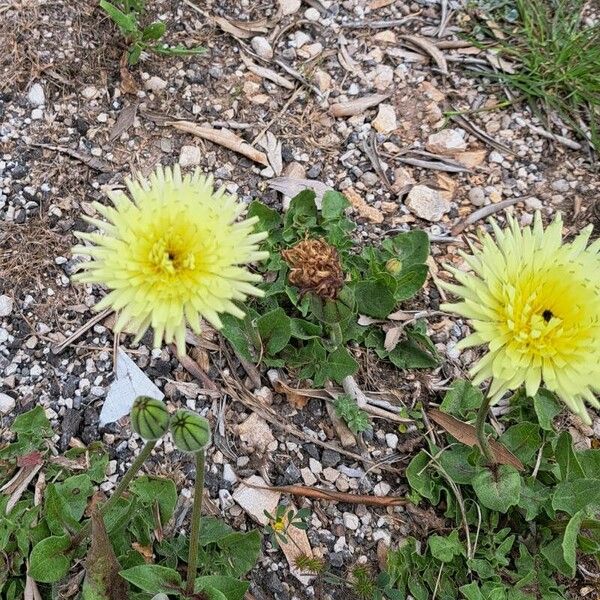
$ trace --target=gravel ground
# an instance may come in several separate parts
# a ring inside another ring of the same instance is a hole
[[[459,37],[463,14],[457,10],[440,33],[441,7],[434,2],[282,0],[281,7],[238,2],[152,2],[150,13],[168,22],[168,41],[208,47],[206,56],[177,58],[148,57],[128,72],[119,67],[123,48],[113,25],[96,8],[96,3],[33,0],[0,7],[0,40],[7,51],[0,59],[0,424],[6,427],[14,416],[41,402],[55,427],[57,450],[101,439],[111,452],[110,474],[104,487],[108,492],[141,444],[125,423],[98,428],[99,412],[113,376],[113,335],[110,321],[97,323],[59,354],[51,350],[92,317],[91,308],[105,293],[96,287],[76,288],[68,280],[76,265],[69,253],[75,230],[87,227],[80,215],[93,213],[92,201],[105,199],[104,189],[120,186],[128,173],[148,173],[160,162],[213,172],[217,183],[247,202],[256,198],[285,211],[286,198],[270,186],[276,176],[314,179],[345,192],[353,206],[357,244],[380,239],[388,232],[420,227],[432,235],[432,274],[466,247],[457,225],[480,208],[508,200],[524,226],[539,208],[547,220],[561,210],[570,234],[591,222],[600,227],[599,177],[587,151],[565,130],[569,146],[540,134],[541,125],[525,107],[492,110],[503,95],[490,82],[467,76],[464,63],[477,58],[473,48],[447,49]],[[257,390],[236,360],[230,360],[217,336],[208,335],[191,348],[192,357],[227,391],[218,398],[207,395],[169,349],[153,351],[145,338],[138,346],[123,338],[123,347],[173,404],[200,410],[224,427],[210,453],[207,481],[210,508],[238,528],[253,528],[252,509],[238,494],[240,479],[259,474],[275,485],[302,483],[378,495],[406,493],[407,485],[402,473],[420,439],[414,434],[396,434],[392,423],[379,421],[358,452],[376,462],[387,459],[387,467],[374,469],[344,453],[323,402],[312,398],[302,410],[272,390],[266,375]],[[357,562],[378,563],[388,546],[407,534],[423,536],[445,524],[432,512],[295,500],[313,509],[308,538],[313,552],[324,556],[340,575]],[[373,391],[393,390],[404,405],[434,402],[451,379],[465,373],[476,357],[473,351],[459,353],[454,344],[467,332],[463,322],[436,315],[429,322],[431,336],[447,362],[435,372],[398,374],[377,363],[373,355],[361,355],[360,386]],[[313,598],[316,589],[293,575],[283,554],[265,542],[263,558],[252,574],[254,598]],[[221,146],[181,132],[167,123],[180,120],[230,129],[268,156],[267,168]],[[173,477],[189,493],[189,469],[168,440],[162,443],[150,471]],[[443,294],[432,279],[408,309],[435,310]],[[358,108],[353,115],[336,117],[339,107],[374,94],[383,95],[369,108]],[[295,436],[263,418],[275,413],[299,430]],[[445,127],[444,111],[473,111]],[[438,43],[433,52],[404,36],[421,36]],[[457,160],[471,167],[459,173],[437,170]],[[402,162],[406,156],[436,163],[425,168]],[[323,598],[348,596],[346,591],[325,589]],[[480,220],[463,231],[471,237]],[[438,156],[403,152],[409,148]]]

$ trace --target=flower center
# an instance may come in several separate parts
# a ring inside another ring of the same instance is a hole
[[[166,240],[165,238],[161,238],[154,243],[150,251],[149,257],[149,261],[156,271],[160,274],[168,274],[173,275],[180,271],[193,269],[195,265],[195,259],[193,253],[184,251],[178,248],[176,243],[171,240]]]
[[[543,311],[542,315],[543,319],[547,322],[549,322],[552,318],[554,316],[551,310],[547,309]]]

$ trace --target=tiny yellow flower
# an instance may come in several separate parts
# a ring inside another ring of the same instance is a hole
[[[103,233],[76,233],[79,238],[90,243],[73,247],[74,254],[90,256],[92,260],[84,263],[82,272],[75,275],[74,279],[80,282],[102,284],[111,291],[94,307],[99,311],[110,307],[119,313],[115,328],[117,332],[126,328],[137,333],[138,341],[150,326],[154,329],[154,347],[175,341],[179,353],[184,353],[186,324],[195,332],[200,332],[200,316],[217,329],[222,326],[218,313],[227,313],[243,318],[243,313],[233,301],[244,301],[248,295],[261,296],[262,292],[252,285],[262,277],[247,270],[244,265],[267,258],[268,253],[259,251],[257,244],[267,236],[267,232],[253,233],[257,218],[238,220],[245,210],[245,206],[222,190],[213,191],[212,177],[205,177],[198,171],[182,178],[179,166],[172,169],[159,167],[150,177],[127,181],[130,198],[124,192],[112,192],[108,195],[115,208],[94,203],[96,210],[106,220],[83,217]]]
[[[444,309],[470,319],[473,333],[459,343],[462,348],[485,345],[488,351],[472,368],[473,384],[492,378],[490,394],[494,403],[508,390],[514,390],[524,384],[527,396],[535,396],[542,382],[587,424],[591,423],[584,401],[596,408],[600,407],[596,394],[600,389],[600,239],[588,246],[592,227],[586,227],[571,243],[562,243],[562,221],[560,215],[544,230],[540,214],[536,213],[533,227],[521,228],[514,218],[508,217],[508,227],[502,230],[491,220],[495,238],[486,233],[480,236],[481,248],[472,248],[472,255],[461,254],[474,273],[467,273],[448,267],[459,285],[442,283],[443,287],[464,300],[458,303],[442,305]]]
[[[272,528],[275,532],[280,533],[284,532],[286,527],[284,522],[283,519],[277,519],[272,523]]]

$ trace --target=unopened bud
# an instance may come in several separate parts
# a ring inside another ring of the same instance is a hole
[[[166,406],[162,401],[146,396],[140,396],[135,400],[130,413],[132,430],[146,440],[157,440],[163,436],[169,429],[170,417]]]
[[[175,445],[180,451],[194,453],[200,451],[211,443],[211,431],[209,422],[204,418],[197,414],[191,411],[182,409],[176,412],[171,422],[171,431]]]

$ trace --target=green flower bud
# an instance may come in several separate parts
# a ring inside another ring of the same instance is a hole
[[[177,411],[174,416],[171,423],[171,431],[175,445],[180,451],[194,453],[200,451],[211,443],[211,431],[209,422],[204,418],[197,414],[191,411],[182,409]]]
[[[396,275],[401,271],[402,267],[402,261],[396,258],[392,258],[387,261],[385,267],[389,274]]]
[[[132,430],[138,434],[145,440],[157,440],[163,436],[169,429],[170,417],[166,406],[162,401],[146,396],[140,396],[135,400],[130,413],[131,425]]]

